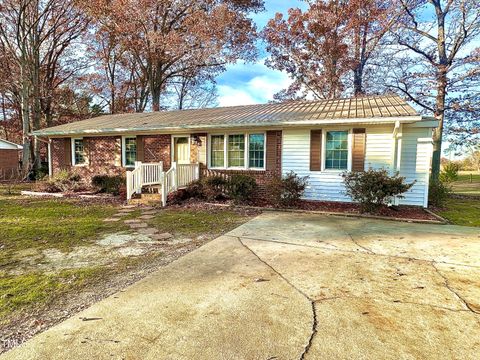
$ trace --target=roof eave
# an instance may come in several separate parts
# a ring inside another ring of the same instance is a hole
[[[175,131],[175,132],[188,130],[193,131],[202,131],[214,129],[245,128],[274,127],[278,128],[289,127],[306,127],[330,125],[368,124],[370,125],[387,124],[398,122],[405,123],[412,123],[422,121],[423,117],[418,115],[395,117],[388,117],[345,119],[303,120],[295,121],[271,122],[240,124],[226,124],[196,125],[173,126],[153,127],[144,127],[114,128],[77,130],[55,131],[48,131],[48,129],[33,131],[31,135],[44,137],[78,135],[92,135],[113,134],[136,133],[166,132]]]

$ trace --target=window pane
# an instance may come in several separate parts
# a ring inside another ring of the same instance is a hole
[[[265,143],[264,134],[250,134],[249,137],[249,168],[264,168],[264,147]]]
[[[125,138],[125,166],[133,166],[135,165],[136,157],[136,138]]]
[[[85,154],[84,150],[83,139],[75,139],[74,142],[74,149],[75,165],[80,165],[85,163]]]
[[[326,133],[326,155],[325,168],[330,169],[345,170],[348,166],[348,131],[332,131]]]
[[[245,157],[245,137],[242,133],[238,135],[228,135],[228,167],[245,167],[244,155]]]
[[[211,167],[224,167],[224,136],[222,135],[215,135],[211,136]]]

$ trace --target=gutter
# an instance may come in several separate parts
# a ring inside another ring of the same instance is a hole
[[[214,129],[223,130],[221,129],[244,128],[267,128],[304,127],[331,125],[369,124],[374,124],[409,123],[416,123],[425,119],[421,116],[410,116],[406,117],[395,117],[389,118],[385,117],[377,118],[347,119],[340,119],[318,120],[314,121],[310,120],[290,121],[279,122],[259,123],[226,124],[198,125],[169,126],[163,127],[141,127],[119,128],[106,128],[98,130],[91,129],[81,130],[48,131],[48,129],[35,131],[30,135],[47,137],[54,136],[87,135],[102,135],[111,134],[134,133],[142,134],[143,133],[155,133],[162,132],[166,133],[175,132],[179,132],[187,130],[202,131]]]

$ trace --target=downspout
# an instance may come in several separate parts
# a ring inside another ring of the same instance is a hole
[[[402,134],[402,124],[398,121],[396,121],[392,135],[393,140],[392,153],[392,169],[391,174],[393,175],[400,171],[401,158],[402,138],[401,140]],[[399,199],[395,196],[393,201],[394,205],[399,205]]]

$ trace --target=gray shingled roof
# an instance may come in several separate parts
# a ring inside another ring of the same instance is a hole
[[[232,127],[277,126],[285,126],[299,124],[322,124],[337,120],[349,120],[385,122],[389,118],[402,118],[417,117],[411,120],[420,120],[418,113],[400,97],[395,95],[373,96],[369,97],[314,101],[294,101],[290,102],[202,109],[143,113],[132,113],[113,115],[107,115],[44,129],[32,133],[37,136],[62,135],[112,133],[119,133],[131,131],[138,132],[146,132],[154,130],[163,131],[187,129],[199,130],[204,129]]]

